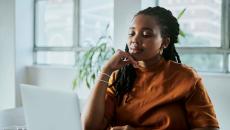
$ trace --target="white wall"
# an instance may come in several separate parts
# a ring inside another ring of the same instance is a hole
[[[16,0],[15,9],[16,16],[14,17],[16,18],[15,23],[16,28],[15,37],[15,44],[16,48],[15,51],[16,55],[15,59],[16,63],[15,67],[15,80],[16,78],[15,84],[16,90],[16,94],[15,99],[16,97],[16,107],[21,106],[21,102],[20,93],[19,84],[28,82],[27,81],[27,77],[26,66],[34,64],[33,63],[33,23],[34,11],[33,0],[26,0],[20,1],[22,0]]]
[[[15,15],[15,1],[13,0],[0,0],[0,109],[3,109],[15,107],[15,72],[15,43]]]
[[[220,122],[221,130],[229,130],[230,128],[230,122],[229,124],[230,116],[230,105],[229,101],[230,97],[229,91],[230,93],[230,74],[201,74],[204,80],[204,82],[215,108],[219,122]]]
[[[53,88],[63,90],[73,91],[73,85],[72,83],[75,77],[76,71],[73,67],[55,66],[47,66],[37,65],[35,66],[31,66],[27,67],[27,75],[28,80],[27,84],[30,84],[35,85],[40,87]],[[83,85],[82,86],[82,87],[76,89],[76,91],[80,97],[81,99],[85,99],[88,97],[89,93],[89,89]]]
[[[49,88],[63,89],[68,90],[72,90],[72,82],[74,78],[75,74],[75,69],[74,71],[73,67],[55,66],[51,66],[33,65],[35,66],[31,66],[27,67],[27,74],[28,82],[26,83]]]
[[[32,52],[33,46],[33,0],[22,0],[24,1],[16,0],[0,0],[0,46],[1,44],[0,51],[0,110],[2,109],[13,108],[21,105],[20,97],[19,92],[19,87],[18,87],[20,83],[26,83],[26,66],[32,65],[32,61],[33,56]]]

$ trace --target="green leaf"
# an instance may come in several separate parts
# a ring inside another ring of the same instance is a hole
[[[177,17],[177,20],[179,20],[183,15],[186,10],[185,7],[179,14]]]
[[[96,74],[94,72],[92,75],[93,80],[95,81],[96,77]]]
[[[115,53],[115,49],[113,48],[112,47],[113,55]]]
[[[92,87],[90,85],[90,81],[89,83],[87,76],[86,78],[86,82],[87,88],[88,88]]]
[[[185,37],[186,36],[184,32],[180,29],[179,31],[179,35],[183,37]]]
[[[72,88],[73,90],[76,89],[77,85],[77,79],[75,78],[72,83],[73,87]]]

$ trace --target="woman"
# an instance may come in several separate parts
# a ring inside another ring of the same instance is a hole
[[[217,130],[219,127],[212,103],[203,85],[201,77],[191,68],[185,65],[181,64],[180,58],[174,46],[178,39],[179,29],[179,25],[176,19],[170,11],[158,6],[156,7],[150,7],[139,12],[135,15],[131,25],[129,35],[126,51],[118,50],[104,66],[98,78],[90,99],[86,110],[83,115],[83,125],[86,130],[101,130],[105,129],[118,130],[176,130]]]

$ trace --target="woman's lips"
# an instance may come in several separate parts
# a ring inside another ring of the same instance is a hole
[[[130,48],[130,53],[139,53],[143,51],[142,49],[134,48]]]

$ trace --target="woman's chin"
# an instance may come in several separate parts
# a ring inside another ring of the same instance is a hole
[[[134,53],[132,54],[131,52],[131,56],[135,59],[134,60],[138,61],[142,61],[143,60],[143,56],[139,55],[141,54]]]

